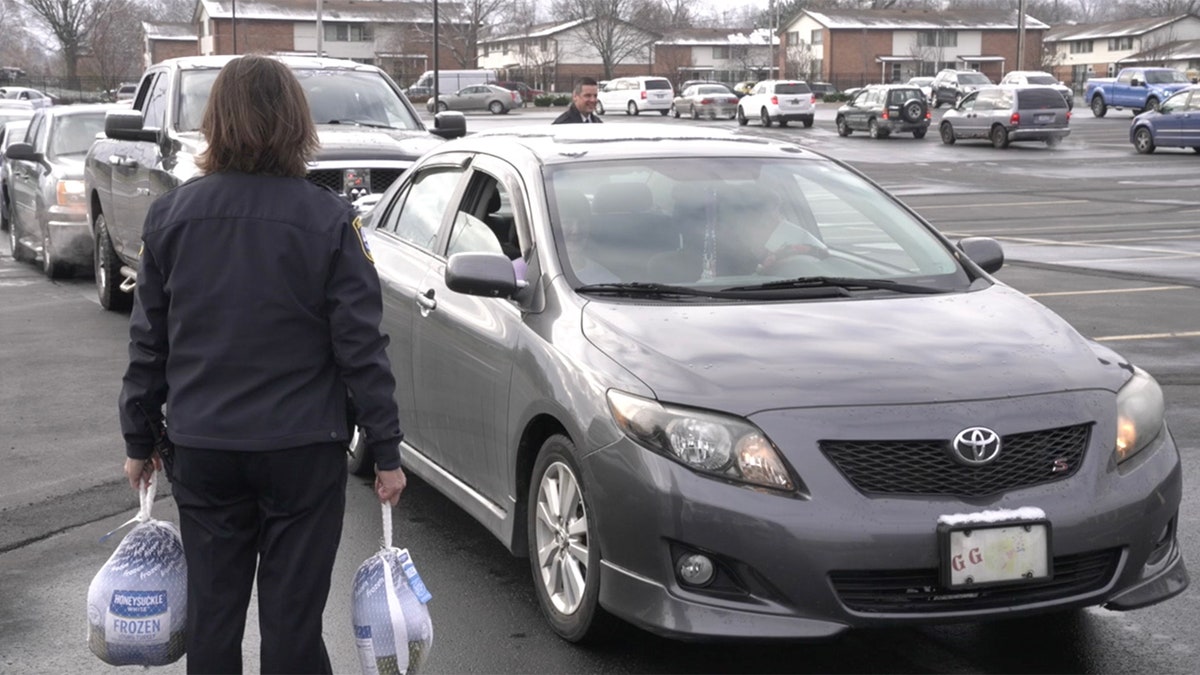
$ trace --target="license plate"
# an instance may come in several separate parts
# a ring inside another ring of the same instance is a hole
[[[788,102],[793,105],[797,105],[801,102],[800,101],[799,99],[792,99],[788,101]]]
[[[1050,113],[1044,114],[1036,114],[1034,119],[1036,123],[1041,123],[1043,124],[1052,122],[1055,118],[1054,114]]]
[[[1035,581],[1050,578],[1052,572],[1049,541],[1050,537],[1049,522],[1042,521],[978,526],[955,526],[939,525],[939,536],[942,554],[942,582],[945,587],[957,589]]]

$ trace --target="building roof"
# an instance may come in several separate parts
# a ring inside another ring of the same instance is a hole
[[[1169,17],[1156,17],[1087,24],[1066,24],[1053,26],[1043,37],[1043,42],[1055,42],[1133,36],[1139,36],[1191,16],[1185,14]]]
[[[1118,60],[1118,63],[1159,62],[1200,60],[1200,40],[1183,40],[1170,42],[1129,56]]]
[[[657,44],[663,45],[694,46],[760,45],[765,46],[779,42],[778,37],[774,36],[769,28],[692,28],[672,31],[666,34]]]
[[[552,36],[577,27],[591,20],[590,17],[563,22],[553,22],[532,25],[519,32],[493,36],[479,42],[482,44],[512,40],[522,40]]]
[[[893,10],[807,10],[803,12],[825,27],[831,29],[886,30],[937,30],[942,29],[965,30],[977,30],[1018,29],[1018,16],[1016,11],[970,10],[944,11],[932,10]],[[1048,30],[1048,25],[1026,14],[1025,23],[1026,30]]]
[[[156,40],[189,41],[194,41],[198,40],[196,24],[189,22],[154,22],[144,21],[140,24],[147,39]]]
[[[342,0],[322,0],[322,21],[391,23],[419,21],[429,22],[433,19],[429,3],[404,0],[370,0],[366,1]],[[286,20],[315,22],[317,3],[310,0],[199,0],[197,11],[202,6],[211,18],[232,19],[235,8],[237,19],[260,20]],[[439,12],[456,13],[461,10],[461,2],[441,2]]]

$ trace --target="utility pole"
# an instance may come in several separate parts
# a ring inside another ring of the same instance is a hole
[[[432,0],[433,22],[433,83],[432,92],[433,100],[437,101],[439,94],[439,82],[440,78],[439,67],[439,21],[438,0]]]
[[[317,40],[316,53],[318,57],[323,56],[323,21],[322,17],[323,13],[323,0],[317,0],[316,7],[316,36]]]
[[[232,31],[233,47],[232,52],[234,55],[238,54],[237,33],[237,23],[236,0],[232,0],[232,17],[231,21],[232,25]]]
[[[1018,33],[1017,50],[1016,71],[1025,70],[1025,28],[1026,24],[1025,11],[1026,0],[1019,0],[1018,7]]]

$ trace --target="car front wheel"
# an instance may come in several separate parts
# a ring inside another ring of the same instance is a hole
[[[124,292],[120,288],[120,272],[121,262],[114,250],[106,225],[104,213],[99,213],[96,217],[94,228],[96,233],[94,256],[95,277],[100,305],[107,310],[116,311],[128,309],[132,304],[132,295]]]
[[[952,125],[948,123],[943,123],[940,127],[939,131],[942,142],[947,145],[953,145],[956,140]]]
[[[852,130],[844,117],[839,116],[836,120],[837,129],[839,136],[846,137],[850,136],[852,134]]]
[[[1150,154],[1154,152],[1156,148],[1152,133],[1148,127],[1140,127],[1134,134],[1134,147],[1139,154]]]
[[[745,114],[743,109],[739,106],[736,112],[736,116],[739,126],[746,126],[748,123],[748,119]]]
[[[65,278],[72,275],[74,271],[73,266],[58,259],[52,254],[50,237],[47,232],[43,232],[42,237],[42,249],[43,271],[48,278],[53,279],[58,279]]]
[[[630,101],[627,106],[626,113],[631,116],[637,116],[640,112],[636,103],[632,101]]]
[[[588,500],[590,496],[574,458],[576,453],[574,443],[564,435],[553,435],[543,443],[533,470],[527,501],[527,519],[529,554],[535,589],[543,612],[554,631],[567,641],[578,642],[596,636],[608,619],[599,605],[600,576],[600,555],[595,521]]]
[[[760,119],[763,127],[768,128],[772,126],[772,119],[769,113],[765,107],[760,112]]]

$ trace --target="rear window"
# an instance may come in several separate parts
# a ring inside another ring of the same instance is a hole
[[[890,92],[889,98],[889,102],[893,104],[901,104],[910,99],[920,99],[924,97],[919,89],[895,89]]]
[[[1018,91],[1018,109],[1055,109],[1067,107],[1065,99],[1056,89],[1026,89]]]
[[[775,94],[807,94],[811,93],[811,89],[807,83],[781,83],[775,85]]]
[[[1029,84],[1050,85],[1054,85],[1058,83],[1051,75],[1029,75],[1025,77]]]
[[[644,86],[646,90],[668,90],[672,88],[670,82],[665,79],[661,79],[657,80],[646,80]]]

